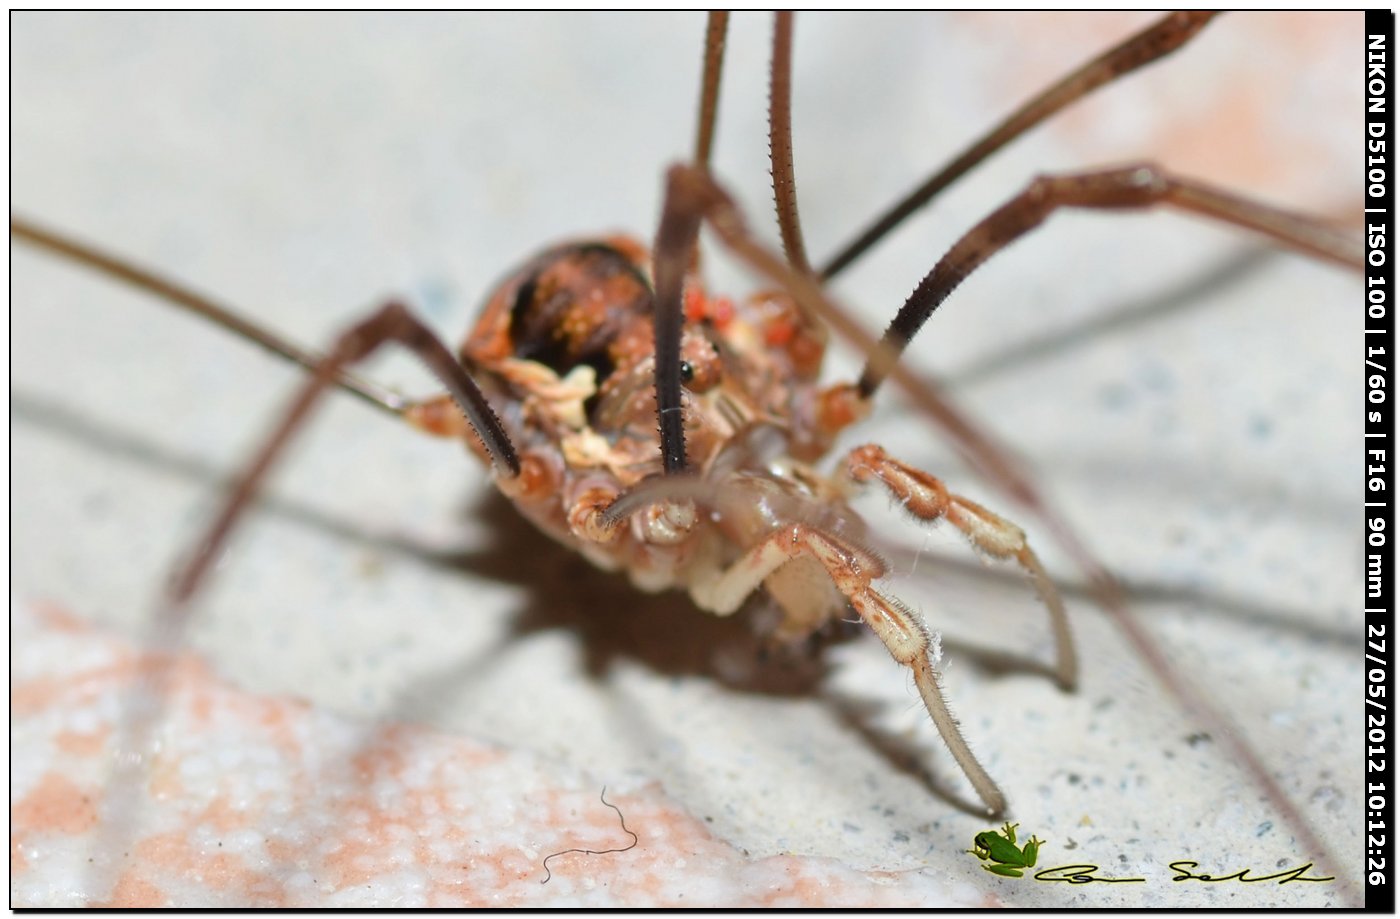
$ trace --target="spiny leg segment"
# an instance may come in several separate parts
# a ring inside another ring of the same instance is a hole
[[[925,277],[898,312],[882,339],[883,347],[870,358],[858,383],[861,394],[868,397],[877,389],[913,336],[966,277],[1005,247],[1041,225],[1052,213],[1063,208],[1121,211],[1166,206],[1188,211],[1263,234],[1284,246],[1345,267],[1363,268],[1360,241],[1315,219],[1262,204],[1199,182],[1170,174],[1154,164],[1137,165],[1039,177],[960,238]]]
[[[698,112],[694,163],[699,167],[708,169],[713,145],[727,29],[729,16],[728,11],[709,11],[707,22],[703,75],[701,83],[701,96]]]
[[[793,31],[793,14],[790,10],[775,13],[770,73],[769,136],[770,159],[776,212],[785,255],[790,266],[801,273],[811,273],[798,217],[794,159],[791,132],[791,74]]]
[[[919,209],[1002,148],[1046,119],[1098,89],[1166,56],[1182,47],[1197,35],[1218,13],[1205,11],[1181,11],[1171,13],[1075,70],[1024,104],[890,209],[833,257],[820,271],[822,279],[831,279],[855,261],[881,239]]]

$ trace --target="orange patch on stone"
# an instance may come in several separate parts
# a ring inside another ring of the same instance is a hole
[[[213,887],[229,891],[235,894],[239,902],[262,908],[288,906],[287,897],[279,877],[250,869],[241,857],[231,854],[202,855],[200,863],[200,874]]]
[[[38,615],[44,627],[57,631],[68,633],[83,633],[91,630],[91,626],[67,609],[54,601],[40,600],[32,603],[32,608]]]
[[[220,832],[226,833],[248,826],[251,822],[247,814],[234,808],[226,798],[220,797],[207,806],[197,820],[198,825],[211,827]]]
[[[801,873],[799,863],[790,856],[780,856],[769,861],[773,864],[781,864],[788,879],[786,883],[774,886],[758,897],[757,904],[768,908],[777,907],[808,906],[820,905],[824,902],[820,895],[824,886]]]
[[[1279,74],[1226,62],[1215,46],[1219,32],[1229,28],[1237,41],[1245,33],[1262,48],[1285,48],[1300,68],[1325,53],[1348,23],[1344,14],[1293,13],[1248,16],[1243,14],[1209,24],[1199,37],[1177,52],[1124,79],[1122,85],[1106,86],[1048,120],[1040,129],[1056,135],[1081,153],[1085,166],[1105,163],[1100,124],[1116,103],[1133,94],[1160,116],[1145,122],[1143,136],[1108,155],[1110,160],[1148,159],[1178,173],[1251,194],[1287,198],[1289,189],[1307,182],[1314,171],[1331,167],[1327,148],[1304,130],[1281,134],[1277,120],[1288,104],[1279,87]],[[1043,12],[1001,16],[979,13],[960,14],[963,19],[985,33],[989,47],[1026,49],[1008,60],[1002,84],[1009,111],[1094,54],[1100,53],[1161,17],[1141,12],[1095,14]],[[1165,70],[1196,77],[1201,66],[1220,73],[1208,92],[1185,93]]]
[[[24,855],[20,839],[16,836],[12,834],[10,842],[10,870],[12,876],[18,875],[27,870],[29,866],[28,861]]]
[[[97,825],[97,814],[91,796],[71,781],[56,772],[48,772],[33,790],[13,806],[11,811],[12,829],[65,834],[77,834],[89,831]]]
[[[168,896],[161,888],[139,876],[133,869],[122,874],[112,892],[112,899],[107,903],[96,903],[91,905],[97,908],[109,907],[124,908],[156,908],[168,906],[170,901]]]
[[[304,849],[288,841],[270,838],[265,841],[265,848],[269,859],[275,864],[294,864],[305,855]]]
[[[77,757],[92,757],[101,753],[105,747],[111,732],[111,727],[103,727],[96,731],[91,733],[72,731],[61,731],[54,739],[55,744],[61,751]]]
[[[265,733],[267,742],[292,759],[298,761],[305,759],[297,729],[298,723],[310,714],[310,706],[299,700],[258,698],[256,711],[250,713],[250,720],[255,720]]]
[[[81,698],[93,696],[97,690],[108,691],[112,685],[120,682],[122,673],[128,668],[124,664],[95,669],[86,673],[61,677],[43,677],[11,685],[11,717],[22,717],[43,711],[73,696]]]
[[[178,872],[185,871],[195,866],[196,861],[182,829],[169,832],[156,834],[140,839],[135,845],[135,854],[140,862],[158,865],[165,869]]]

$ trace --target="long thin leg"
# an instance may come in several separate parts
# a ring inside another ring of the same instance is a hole
[[[699,606],[721,614],[731,613],[769,576],[792,560],[807,556],[820,563],[845,598],[882,641],[896,661],[912,669],[916,684],[927,710],[947,747],[992,816],[1001,816],[1007,807],[1004,795],[973,754],[944,699],[935,663],[937,645],[918,616],[901,604],[882,595],[871,586],[872,579],[884,573],[885,563],[869,552],[804,523],[778,528],[710,582],[692,587],[691,594]]]
[[[321,358],[252,322],[226,307],[180,283],[160,276],[127,260],[12,214],[10,221],[12,238],[68,259],[146,292],[204,318],[277,356],[313,371]],[[343,371],[332,380],[337,386],[377,408],[397,416],[408,408],[403,397]]]
[[[1013,560],[1029,574],[1041,600],[1049,612],[1056,651],[1056,677],[1062,688],[1072,690],[1077,683],[1078,665],[1067,615],[1061,598],[1020,528],[978,504],[948,491],[945,485],[936,477],[889,457],[883,449],[874,444],[852,449],[845,463],[846,474],[855,482],[862,483],[878,480],[900,501],[903,507],[918,519],[931,522],[945,519],[958,529],[974,547],[999,560]]]
[[[913,213],[1010,142],[1059,111],[1103,86],[1164,57],[1186,44],[1217,14],[1212,12],[1193,11],[1172,13],[1072,72],[1026,103],[875,221],[858,237],[837,253],[821,270],[821,278],[833,278]]]
[[[709,170],[714,141],[729,16],[729,12],[711,10],[707,16],[703,71],[697,121],[693,165],[705,171]],[[688,246],[684,264],[698,266],[700,261],[698,239],[692,239]],[[683,442],[676,462],[674,466],[666,466],[668,473],[682,470],[684,466]],[[679,379],[677,378],[675,388],[679,399]],[[663,433],[663,444],[669,438]],[[679,359],[677,358],[677,377],[679,372]],[[679,327],[675,333],[679,337]]]
[[[709,11],[707,21],[704,64],[694,157],[694,165],[708,169],[712,151],[729,13],[725,11]]]
[[[882,339],[883,346],[868,362],[857,385],[864,396],[872,395],[909,342],[935,310],[964,279],[995,254],[1036,227],[1058,209],[1135,210],[1164,205],[1199,214],[1264,234],[1282,245],[1346,267],[1363,268],[1360,241],[1308,217],[1273,208],[1185,178],[1174,176],[1151,163],[1086,172],[1036,177],[1029,186],[964,235],[932,269],[901,308]]]
[[[769,132],[770,157],[776,210],[785,256],[795,271],[811,273],[798,216],[791,131],[791,77],[793,14],[790,10],[775,13],[770,79]]]
[[[207,530],[189,561],[178,573],[172,583],[168,600],[177,606],[185,603],[196,591],[239,517],[254,499],[270,469],[342,368],[365,359],[385,343],[396,342],[413,352],[448,389],[482,441],[500,473],[510,478],[520,474],[520,460],[508,435],[483,394],[458,361],[432,331],[401,304],[391,302],[342,334],[305,382],[281,420],[234,487],[220,514]]]

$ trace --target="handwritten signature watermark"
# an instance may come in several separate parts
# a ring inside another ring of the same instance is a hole
[[[1040,849],[1046,842],[1033,835],[1025,842],[1018,845],[1016,830],[1019,824],[1006,823],[1000,831],[989,831],[976,834],[972,848],[966,851],[983,861],[983,869],[1003,877],[1019,878],[1037,864]],[[1294,882],[1324,883],[1334,881],[1335,877],[1308,876],[1307,872],[1313,868],[1312,862],[1266,875],[1254,875],[1249,867],[1230,874],[1216,875],[1196,870],[1201,866],[1197,861],[1183,859],[1168,863],[1167,867],[1173,871],[1172,882],[1220,883],[1224,882],[1284,884]],[[1042,882],[1076,884],[1105,883],[1146,883],[1147,877],[1111,877],[1099,875],[1100,866],[1090,863],[1079,863],[1041,869],[1032,875],[1033,879]]]

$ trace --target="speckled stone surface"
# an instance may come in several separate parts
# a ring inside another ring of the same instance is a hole
[[[922,532],[873,498],[860,504],[898,551],[891,587],[943,633],[949,700],[1027,834],[1043,838],[1039,866],[1090,863],[1143,884],[1076,885],[992,876],[966,850],[989,823],[955,805],[969,796],[906,677],[869,635],[841,641],[815,660],[763,653],[747,621],[706,618],[680,597],[642,595],[533,534],[456,446],[417,439],[345,399],[327,407],[228,556],[192,627],[149,780],[125,826],[106,830],[103,767],[130,680],[145,667],[140,625],[170,568],[297,374],[141,297],[17,247],[12,262],[12,898],[17,906],[93,902],[828,905],[1327,905],[1346,902],[1342,883],[1176,884],[1167,863],[1189,858],[1213,873],[1270,873],[1318,859],[1233,764],[1221,738],[1183,714],[1084,594],[1066,555],[892,396],[845,446],[873,440],[1023,523],[1067,592],[1085,666],[1080,693],[1064,696],[1025,662],[1047,657],[1045,617],[1016,573],[982,564],[948,532]],[[494,279],[545,243],[603,229],[651,235],[663,165],[689,149],[701,26],[699,18],[94,17],[21,14],[13,19],[13,206],[211,291],[304,342],[317,343],[386,295],[407,297],[450,339],[460,335]],[[966,283],[910,352],[918,367],[948,379],[960,402],[1027,460],[1047,494],[1134,592],[1134,607],[1176,667],[1225,710],[1326,844],[1345,859],[1361,850],[1359,294],[1357,279],[1180,216],[1063,215]],[[1295,208],[1342,213],[1359,206],[1359,18],[1238,14],[1213,25],[1195,47],[1064,115],[997,159],[842,279],[837,293],[876,329],[942,249],[1036,172],[1149,158]],[[811,18],[798,20],[797,169],[810,248],[820,256],[1027,93],[1145,21],[1146,16]],[[763,95],[766,20],[740,15],[734,25],[716,165],[770,239]],[[601,787],[640,837],[628,853],[560,856],[542,886],[545,854],[627,843]],[[394,356],[367,372],[410,393],[431,389],[413,362]],[[706,264],[715,287],[750,290],[753,280],[717,256]]]
[[[925,871],[857,871],[833,859],[780,855],[749,858],[667,797],[655,784],[626,783],[606,797],[585,775],[532,754],[406,725],[356,723],[302,703],[249,694],[216,680],[192,654],[174,663],[168,706],[136,803],[137,819],[108,840],[127,857],[88,859],[97,825],[111,814],[104,779],[119,703],[157,663],[52,608],[19,606],[14,637],[33,650],[12,685],[13,740],[29,751],[13,781],[24,792],[11,804],[13,896],[18,904],[87,905],[492,907],[723,904],[738,907],[897,906],[915,902],[979,905],[997,902],[974,878],[946,879]],[[36,663],[53,655],[75,663],[67,681],[55,681]],[[109,889],[107,898],[89,901],[86,884]],[[48,768],[37,775],[24,768],[38,760]]]

